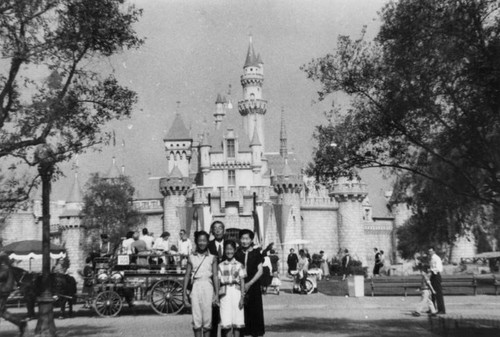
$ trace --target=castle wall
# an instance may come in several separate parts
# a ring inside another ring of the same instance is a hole
[[[3,223],[0,223],[0,237],[4,246],[13,242],[25,240],[41,240],[42,234],[41,223],[39,227],[33,213],[28,211],[21,211],[8,215]]]
[[[138,231],[142,231],[143,228],[147,228],[150,234],[153,233],[154,238],[156,238],[160,237],[164,230],[163,227],[163,220],[162,218],[163,214],[145,214],[146,220],[147,221],[143,224],[138,224],[132,228],[131,229],[131,230]],[[171,232],[169,231],[172,237],[178,234],[177,232]]]
[[[329,258],[337,254],[339,247],[337,225],[337,211],[334,207],[316,206],[302,206],[301,209],[303,232],[303,238],[311,242],[308,246],[311,253],[319,253],[320,250],[324,250]]]
[[[288,219],[286,229],[284,235],[284,241],[286,242],[294,240],[302,239],[302,225],[300,209],[300,197],[298,193],[291,192],[287,192],[282,194],[281,203],[285,205],[290,205],[292,206],[288,215]]]
[[[387,268],[393,261],[393,221],[391,220],[376,220],[373,222],[366,222],[363,224],[365,236],[366,256],[367,265],[369,268],[369,274],[372,270],[374,265],[374,247],[384,251],[384,264]]]

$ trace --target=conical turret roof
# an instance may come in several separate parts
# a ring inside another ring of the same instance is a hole
[[[263,64],[263,61],[262,61],[260,53],[257,55],[257,63],[259,64]]]
[[[225,102],[223,98],[220,93],[217,95],[216,102],[214,103],[218,104],[222,104],[225,103]]]
[[[250,37],[250,40],[248,49],[244,66],[244,68],[251,66],[258,66],[258,59],[255,53],[253,46],[252,37]]]
[[[78,172],[75,172],[75,174],[73,182],[68,196],[66,199],[66,203],[79,203],[83,202],[83,196],[78,178]]]
[[[205,130],[205,132],[203,134],[202,140],[200,145],[201,147],[206,146],[211,146],[210,141],[210,139],[209,134],[207,130]]]
[[[171,140],[169,141],[178,140],[190,140],[191,138],[189,131],[186,127],[184,122],[180,114],[176,113],[174,120],[165,138],[165,140]]]
[[[110,168],[108,170],[105,176],[105,178],[111,179],[115,179],[120,177],[122,174],[119,168],[117,167],[116,163],[116,159],[114,156],[112,159],[112,164]]]

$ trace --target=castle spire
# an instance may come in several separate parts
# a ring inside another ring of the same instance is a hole
[[[249,37],[249,45],[245,62],[244,67],[245,68],[251,66],[258,66],[258,60],[255,53],[253,45],[253,41],[252,36],[251,34]]]
[[[78,170],[76,170],[75,173],[74,178],[70,192],[67,198],[66,199],[66,203],[82,203],[83,201],[82,193],[80,184],[78,178]]]
[[[280,140],[280,153],[281,157],[286,158],[288,157],[287,138],[286,128],[285,121],[284,109],[282,106],[281,113],[281,121]]]

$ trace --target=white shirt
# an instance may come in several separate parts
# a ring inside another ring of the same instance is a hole
[[[131,238],[123,240],[122,245],[122,253],[127,254],[132,254],[131,245],[134,240],[133,238]]]
[[[215,240],[215,244],[217,253],[219,252],[219,248],[220,246],[220,251],[221,251],[223,255],[224,249],[224,241],[223,239],[219,241]]]
[[[147,250],[151,250],[153,245],[153,241],[154,241],[153,237],[152,237],[148,235],[144,235],[139,238],[142,240],[146,243],[146,246]]]
[[[440,257],[436,254],[433,254],[431,258],[430,265],[430,269],[433,274],[442,273],[443,269],[442,261]]]
[[[178,250],[179,254],[184,255],[188,255],[192,253],[192,244],[189,238],[185,240],[182,240],[182,239],[178,241]]]
[[[159,250],[165,251],[165,252],[169,251],[169,247],[168,240],[164,240],[164,239],[160,237],[161,238],[156,239],[156,240],[154,243],[153,248]]]

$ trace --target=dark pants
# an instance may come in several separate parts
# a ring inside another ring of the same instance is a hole
[[[439,313],[444,313],[446,312],[444,302],[441,283],[442,281],[440,273],[435,274],[431,273],[430,281],[433,288],[435,292],[432,297],[433,301],[436,306]]]
[[[220,309],[218,306],[214,306],[212,309],[212,328],[210,334],[211,337],[217,337],[218,335],[218,330],[220,319]]]
[[[7,305],[7,301],[8,295],[0,294],[0,317],[1,317],[19,327],[21,326],[21,320],[17,319],[10,313],[6,310]]]

